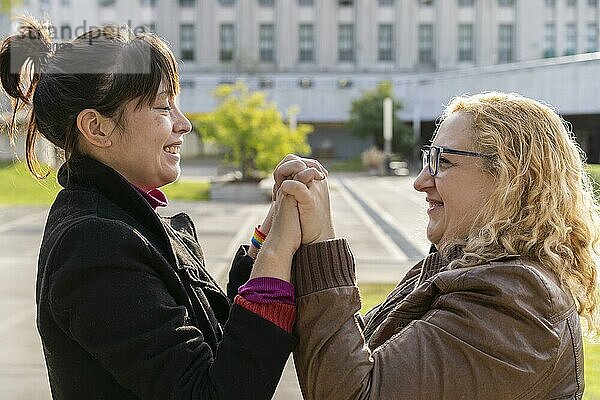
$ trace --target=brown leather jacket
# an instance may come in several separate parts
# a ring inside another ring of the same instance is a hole
[[[555,276],[540,266],[515,256],[494,260],[487,264],[469,268],[447,269],[448,263],[460,255],[460,249],[442,254],[435,252],[412,268],[385,301],[362,318],[358,313],[361,304],[354,271],[354,259],[345,238],[302,247],[294,258],[293,277],[297,292],[297,320],[295,330],[300,341],[293,355],[304,399],[378,399],[581,399],[584,390],[582,338],[579,319],[573,299],[561,286]]]

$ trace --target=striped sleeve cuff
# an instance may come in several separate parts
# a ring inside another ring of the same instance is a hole
[[[292,331],[296,316],[296,306],[291,304],[279,303],[257,303],[247,300],[240,295],[237,295],[234,301],[235,303],[248,310],[271,322],[290,334]]]
[[[355,286],[356,282],[354,257],[345,238],[340,238],[316,243],[300,247],[293,258],[292,267],[292,283],[295,287],[297,297],[333,287],[348,286]]]
[[[247,300],[256,303],[276,303],[295,304],[294,299],[294,288],[292,284],[286,281],[272,277],[261,277],[251,279],[238,289],[238,294]]]

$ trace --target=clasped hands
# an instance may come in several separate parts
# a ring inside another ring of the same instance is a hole
[[[252,277],[265,276],[274,276],[285,280],[289,280],[291,260],[297,249],[302,245],[333,239],[335,235],[331,214],[329,192],[327,177],[328,171],[316,160],[303,158],[293,155],[288,155],[279,163],[274,172],[273,203],[261,228],[264,233],[268,233],[267,238],[256,259]]]

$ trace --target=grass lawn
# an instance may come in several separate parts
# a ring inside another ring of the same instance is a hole
[[[25,163],[21,162],[0,167],[0,204],[5,205],[47,205],[51,204],[60,189],[60,185],[57,183],[55,171],[51,171],[49,176],[43,180],[38,180],[30,174]]]
[[[584,346],[585,379],[586,385],[585,393],[583,399],[586,400],[600,400],[600,343],[592,343],[585,341]],[[374,306],[381,303],[385,299],[387,295],[395,286],[395,284],[365,284],[359,285],[363,305],[360,313],[364,314]]]
[[[192,201],[205,201],[210,199],[210,190],[211,184],[209,181],[183,180],[181,179],[173,183],[163,187],[161,189],[166,195],[168,199]]]
[[[50,175],[46,179],[39,181],[30,175],[24,162],[12,164],[0,167],[0,205],[51,205],[61,187],[56,181],[56,171],[50,171]],[[189,181],[181,180],[162,188],[169,199],[176,200],[197,201],[208,200],[210,197],[210,181]]]
[[[586,390],[585,391],[584,400],[600,400],[600,343],[594,343],[584,342],[584,351],[585,373]]]
[[[364,171],[365,167],[363,166],[362,161],[360,156],[352,158],[345,160],[335,160],[330,163],[326,163],[325,167],[331,172],[357,172]]]

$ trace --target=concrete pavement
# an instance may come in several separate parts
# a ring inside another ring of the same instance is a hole
[[[405,177],[379,177],[331,174],[331,199],[337,235],[348,237],[357,260],[357,275],[360,282],[394,282],[400,279],[404,272],[429,249],[424,236],[426,221],[424,196],[412,190],[412,179]],[[0,399],[50,399],[41,347],[35,326],[35,272],[38,248],[47,211],[43,208],[0,208],[0,306]],[[208,202],[194,203],[172,202],[163,213],[168,215],[185,210],[194,220],[210,271],[221,284],[225,284],[227,272],[233,253],[239,244],[247,242],[254,226],[261,221],[268,208],[266,203],[245,203],[241,197],[238,202]],[[289,362],[275,396],[279,400],[301,399],[293,366]]]

